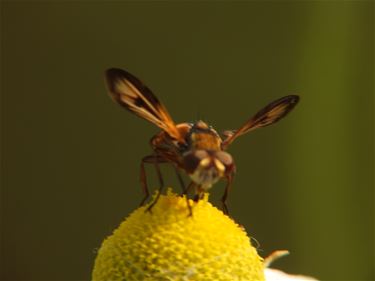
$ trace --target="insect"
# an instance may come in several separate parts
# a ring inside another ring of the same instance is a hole
[[[150,211],[158,199],[164,186],[163,178],[158,164],[169,163],[174,166],[184,194],[194,191],[195,195],[194,200],[198,201],[220,178],[226,180],[226,185],[224,193],[221,199],[223,212],[228,215],[228,209],[226,204],[228,193],[231,187],[236,168],[233,158],[226,150],[238,137],[253,130],[273,124],[283,118],[295,107],[299,100],[298,95],[289,95],[276,100],[266,106],[245,122],[238,130],[226,131],[221,136],[210,126],[200,120],[194,123],[175,123],[164,106],[157,98],[148,87],[143,84],[140,80],[125,70],[114,68],[106,70],[106,77],[109,93],[113,100],[136,115],[149,121],[159,127],[162,130],[149,140],[154,153],[144,157],[141,161],[140,178],[143,191],[145,195],[141,203],[142,206],[149,196],[145,170],[145,164],[151,164],[155,165],[160,184],[158,194],[154,201],[146,209]],[[189,185],[185,186],[179,171],[184,171],[189,175],[191,180]],[[190,215],[192,214],[191,207],[187,198]]]

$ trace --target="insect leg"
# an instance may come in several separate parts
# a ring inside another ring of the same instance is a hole
[[[196,189],[196,193],[194,197],[194,201],[197,202],[202,199],[203,199],[204,195],[204,191],[199,184]]]
[[[221,199],[222,205],[223,210],[224,214],[228,215],[229,213],[228,208],[226,202],[229,191],[231,188],[233,180],[233,174],[231,174],[226,177],[227,181],[227,182],[224,193]]]
[[[183,195],[186,189],[186,187],[181,175],[179,170],[175,165],[175,171],[181,187],[182,189],[183,194],[182,192]]]
[[[153,207],[157,202],[159,199],[162,191],[164,187],[164,181],[160,170],[159,163],[167,162],[165,160],[160,162],[160,158],[158,156],[154,156],[153,158],[153,162],[155,166],[156,171],[158,176],[159,182],[159,189],[156,197],[154,200],[147,209],[147,211],[151,211]]]
[[[146,200],[148,199],[149,195],[149,190],[148,190],[146,174],[145,169],[145,165],[143,164],[147,163],[145,160],[147,156],[141,160],[140,178],[141,185],[144,196],[139,206],[143,206]]]
[[[147,182],[145,167],[145,164],[155,164],[155,162],[160,163],[166,163],[168,162],[164,159],[155,155],[147,155],[149,156],[145,156],[141,161],[141,166],[140,179],[143,192],[145,195],[140,204],[140,206],[144,205],[145,201],[147,200],[149,196],[149,192]],[[163,182],[161,176],[160,170],[158,170],[159,181],[161,177],[161,182]]]
[[[196,184],[192,181],[191,181],[187,188],[184,190],[183,195],[187,196],[186,197],[186,200],[189,212],[189,216],[192,216],[193,215],[192,210],[188,196],[188,192],[193,188],[194,188]]]

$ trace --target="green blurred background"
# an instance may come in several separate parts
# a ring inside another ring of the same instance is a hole
[[[324,280],[374,280],[374,121],[373,117],[374,73],[374,2],[359,1],[301,2],[114,2],[109,3],[85,1],[37,2],[1,1],[2,154],[1,185],[1,280],[89,280],[96,252],[102,241],[139,203],[142,197],[138,176],[140,159],[151,151],[147,141],[158,130],[152,125],[131,115],[112,102],[107,96],[103,76],[104,70],[110,67],[125,68],[143,80],[165,104],[177,122],[192,121],[202,118],[219,130],[234,129],[267,103],[284,95],[298,93],[302,99],[295,111],[277,125],[260,130],[239,139],[230,149],[237,163],[238,173],[228,202],[232,215],[259,243],[259,253],[264,256],[277,249],[289,249],[292,255],[279,261],[275,266],[292,273],[308,274]],[[164,167],[163,173],[168,184],[179,188],[172,168]],[[218,206],[224,185],[220,182],[212,191],[211,201]],[[149,180],[153,188],[158,187],[154,169],[149,169]]]

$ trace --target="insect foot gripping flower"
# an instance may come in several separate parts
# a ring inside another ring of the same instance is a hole
[[[134,281],[150,280],[155,281],[163,280],[184,281],[192,280],[201,281],[265,281],[263,260],[259,257],[255,248],[251,245],[250,240],[245,231],[230,218],[209,203],[207,196],[202,200],[193,204],[193,216],[189,216],[186,199],[168,191],[168,195],[161,195],[159,200],[150,213],[145,211],[148,206],[140,207],[122,222],[112,235],[105,240],[98,252],[93,271],[92,281],[115,281],[119,280]]]

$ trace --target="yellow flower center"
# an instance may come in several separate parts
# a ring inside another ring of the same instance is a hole
[[[187,206],[186,198],[170,193],[161,196],[151,212],[145,212],[147,206],[141,207],[136,210],[127,218],[121,224],[103,243],[98,253],[93,272],[93,281],[111,281],[124,280],[128,281],[161,280],[233,281],[237,280],[246,281],[264,281],[263,262],[250,242],[249,238],[243,228],[208,202],[208,195],[197,203],[189,201],[193,208],[193,216],[188,216],[189,212]]]

